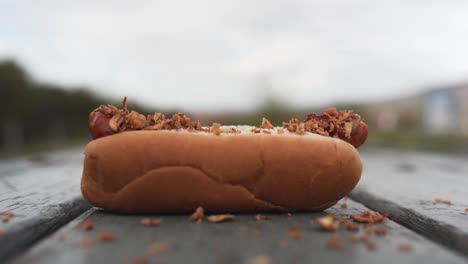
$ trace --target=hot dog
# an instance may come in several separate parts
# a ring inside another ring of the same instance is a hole
[[[222,126],[217,123],[207,127],[179,112],[168,119],[161,112],[146,116],[127,109],[125,97],[122,109],[109,105],[99,107],[90,114],[89,129],[93,139],[85,149],[85,160],[81,186],[84,197],[95,206],[112,211],[127,213],[176,213],[191,212],[200,205],[208,212],[234,212],[313,211],[327,209],[350,192],[361,178],[362,164],[356,148],[365,143],[368,133],[368,127],[360,116],[350,111],[339,111],[334,108],[325,109],[321,114],[309,114],[302,122],[294,118],[275,128],[265,117],[258,127],[244,126]]]

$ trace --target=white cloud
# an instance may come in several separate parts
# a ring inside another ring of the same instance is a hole
[[[0,56],[14,56],[21,59],[37,78],[71,84],[88,84],[101,93],[117,97],[125,95],[148,104],[197,110],[219,108],[242,109],[249,108],[256,103],[254,86],[260,78],[269,78],[274,93],[295,104],[303,106],[337,100],[365,100],[411,92],[427,84],[463,79],[468,72],[468,34],[468,18],[464,13],[468,4],[464,2],[414,1],[347,1],[346,5],[334,1],[203,1],[77,1],[73,4],[49,0],[23,6],[18,0],[0,4]]]

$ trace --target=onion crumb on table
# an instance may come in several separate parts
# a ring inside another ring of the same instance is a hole
[[[288,229],[288,231],[291,237],[295,239],[295,240],[299,240],[302,239],[303,236],[301,231],[300,230],[297,226],[290,226]]]
[[[335,217],[331,215],[326,215],[326,216],[318,218],[317,218],[315,222],[322,228],[320,229],[331,232],[336,232],[338,229],[340,224],[339,220],[335,219]]]
[[[142,218],[140,221],[140,223],[146,227],[154,227],[160,225],[161,221],[161,219],[157,218]]]
[[[440,203],[441,204],[451,205],[452,204],[451,201],[441,198],[435,198],[434,200],[434,204]]]
[[[359,230],[359,226],[356,224],[350,221],[346,221],[344,224],[344,228],[349,231],[357,231]]]
[[[413,250],[412,249],[412,245],[410,243],[402,242],[399,245],[399,250],[401,251],[405,251],[405,252]]]
[[[254,231],[254,236],[257,237],[262,237],[263,236],[263,232],[261,230],[257,229]]]
[[[378,212],[377,212],[369,210],[360,214],[352,215],[351,214],[350,218],[357,222],[362,223],[369,223],[384,222],[387,220],[387,216],[388,215],[384,214],[383,215]]]
[[[80,246],[83,248],[87,248],[91,247],[94,241],[92,240],[94,239],[89,238],[85,238],[80,241]]]
[[[98,236],[98,240],[102,242],[109,242],[113,241],[117,239],[116,235],[110,232],[101,232]]]
[[[217,215],[211,215],[208,217],[207,218],[208,221],[214,223],[220,223],[234,220],[235,216],[230,214],[221,214]]]
[[[131,261],[132,264],[146,264],[151,263],[149,259],[147,258],[149,257],[143,256],[138,256],[134,257]]]
[[[159,255],[168,253],[171,249],[171,247],[169,244],[158,242],[154,242],[148,246],[147,251],[150,255],[151,254]]]
[[[199,206],[198,206],[194,212],[189,218],[189,219],[190,222],[194,222],[201,223],[203,219],[204,215],[204,211],[203,207]]]
[[[272,218],[271,216],[258,214],[255,216],[255,218],[257,221],[266,220],[271,220]]]
[[[11,218],[15,217],[15,214],[14,214],[10,212],[0,212],[0,216],[1,216],[3,222],[5,222],[5,223],[10,221]]]
[[[271,258],[268,256],[264,255],[260,255],[258,256],[252,257],[246,260],[245,264],[271,264],[272,262]]]
[[[335,250],[339,250],[343,249],[343,246],[340,238],[339,235],[335,234],[333,234],[327,242],[326,247],[329,249]]]
[[[80,223],[80,228],[85,231],[88,231],[93,229],[93,225],[94,226],[92,221],[90,220],[84,220],[84,221]]]

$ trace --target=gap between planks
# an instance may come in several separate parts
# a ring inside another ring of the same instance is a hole
[[[91,208],[89,204],[81,198],[78,198],[59,205],[59,209],[54,212],[49,212],[47,216],[29,220],[12,226],[5,235],[0,236],[0,244],[2,245],[0,248],[0,263],[3,263],[19,255],[44,238],[67,224]],[[14,224],[14,220],[11,224]]]
[[[348,196],[352,199],[375,211],[388,214],[388,218],[397,223],[408,228],[433,241],[458,253],[468,256],[468,234],[464,231],[452,225],[432,219],[411,209],[406,208],[394,202],[382,198],[367,192],[361,189],[357,188]]]

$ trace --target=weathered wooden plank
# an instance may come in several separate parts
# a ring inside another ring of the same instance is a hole
[[[7,222],[0,222],[0,228],[4,234],[0,236],[0,262],[5,260],[22,252],[31,245],[89,209],[90,205],[82,200],[79,185],[82,167],[82,156],[81,151],[73,151],[69,152],[62,152],[46,157],[47,162],[34,163],[28,164],[21,162],[12,162],[13,166],[23,165],[18,171],[10,169],[3,169],[4,174],[0,174],[0,212],[11,212],[16,215]]]
[[[243,263],[253,256],[266,255],[275,263],[308,263],[312,262],[329,263],[466,263],[466,259],[450,251],[391,221],[384,224],[388,230],[388,234],[378,237],[374,234],[370,237],[378,244],[374,250],[370,250],[363,244],[350,241],[349,237],[355,233],[341,229],[337,232],[343,245],[343,250],[327,249],[326,244],[333,233],[320,230],[313,220],[328,213],[338,216],[346,216],[360,213],[368,208],[352,201],[348,201],[348,208],[344,209],[337,205],[323,213],[302,213],[289,216],[285,214],[274,214],[272,220],[264,221],[256,221],[253,215],[237,215],[233,222],[214,224],[205,221],[201,224],[189,223],[186,215],[159,215],[163,222],[158,226],[151,228],[141,226],[140,221],[143,216],[110,214],[99,210],[92,210],[72,222],[31,249],[24,255],[14,260],[16,264],[30,263],[130,263],[135,256],[148,256],[153,263]],[[170,246],[169,252],[151,255],[147,253],[148,246],[155,242]],[[115,241],[104,243],[95,240],[98,234],[104,231],[111,232],[118,237]],[[85,218],[94,222],[94,229],[89,231],[82,230],[79,225]],[[303,237],[298,240],[293,239],[288,231],[291,226],[297,226]],[[410,243],[414,248],[408,252],[401,252],[398,245],[402,242]],[[80,247],[80,241],[88,238],[94,239],[94,243],[88,248]],[[365,233],[362,226],[358,234]]]
[[[468,256],[468,214],[465,210],[468,206],[468,166],[466,157],[421,153],[384,151],[364,153],[362,154],[365,166],[363,175],[358,188],[349,196],[375,210],[390,213],[390,218],[438,242],[443,245],[458,251]],[[435,203],[435,197],[450,200],[451,205]]]
[[[0,160],[0,178],[7,176],[11,176],[16,174],[20,174],[26,171],[26,170],[44,166],[51,166],[65,162],[76,162],[82,159],[82,147],[78,148],[74,148],[46,153],[39,154],[35,154],[23,157],[11,159]]]

